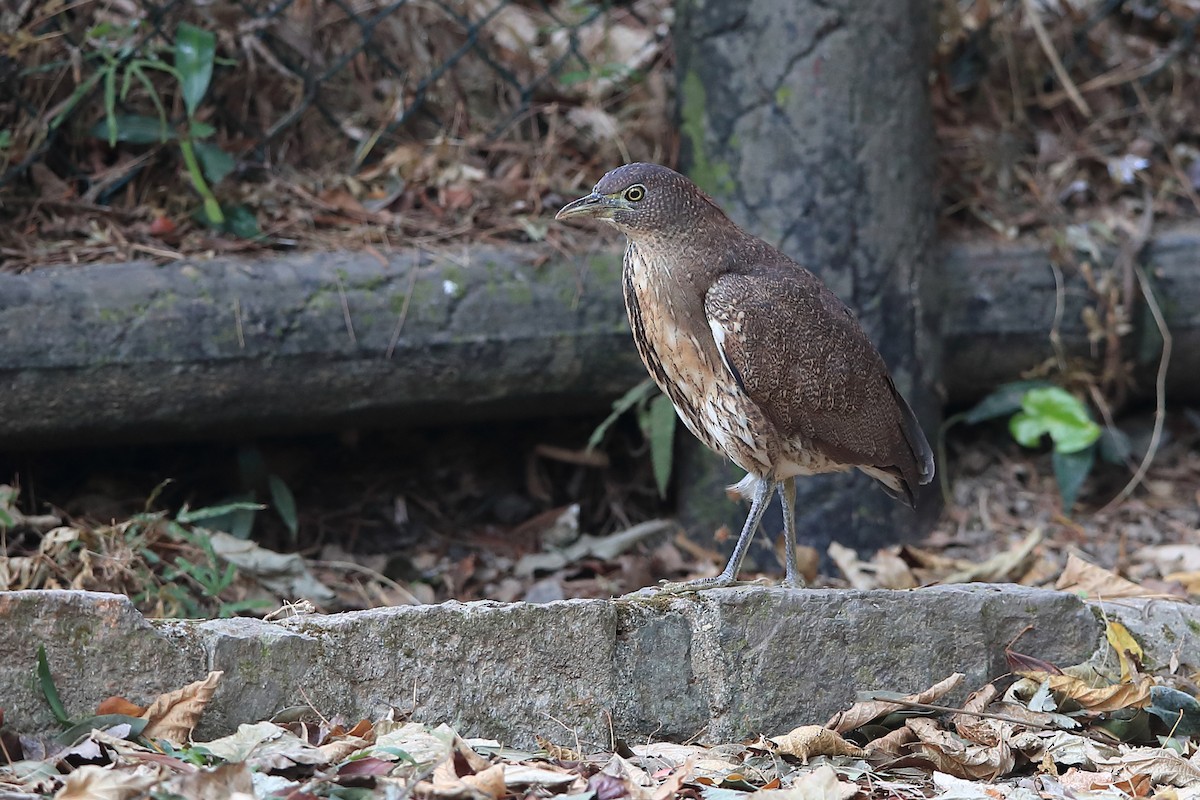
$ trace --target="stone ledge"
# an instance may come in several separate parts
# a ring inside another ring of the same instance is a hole
[[[541,605],[480,602],[392,608],[300,618],[277,624],[251,619],[200,621],[146,621],[123,595],[64,591],[0,593],[0,689],[8,726],[20,731],[51,730],[55,725],[33,677],[38,645],[45,644],[55,682],[70,714],[83,717],[113,693],[141,703],[219,668],[226,673],[197,734],[220,735],[291,706],[313,704],[326,716],[377,717],[393,707],[422,721],[451,723],[464,734],[494,737],[515,745],[531,745],[535,735],[560,735],[564,724],[585,743],[606,747],[610,737],[727,740],[823,721],[864,690],[916,691],[956,671],[966,672],[965,690],[1008,672],[1002,651],[1028,626],[1016,649],[1061,665],[1083,662],[1105,647],[1100,613],[1071,594],[1012,586],[975,585],[894,591],[789,590],[754,587],[709,591],[695,596],[566,601]],[[1103,612],[1126,623],[1147,649],[1147,661],[1165,663],[1176,648],[1182,661],[1200,664],[1200,613],[1195,607],[1159,601],[1106,604]]]

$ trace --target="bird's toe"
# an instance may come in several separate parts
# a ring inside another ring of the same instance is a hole
[[[758,585],[762,586],[767,585],[767,581],[761,578],[752,581],[740,580],[724,575],[719,575],[713,577],[703,578],[681,582],[661,582],[658,588],[658,592],[664,594],[686,594],[711,589]]]

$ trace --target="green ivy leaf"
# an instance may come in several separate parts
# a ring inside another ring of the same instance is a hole
[[[250,240],[259,238],[262,234],[254,212],[244,205],[237,205],[225,210],[224,215],[226,219],[222,229],[240,238]]]
[[[216,36],[212,33],[187,23],[182,23],[177,27],[174,51],[174,65],[179,75],[185,107],[189,118],[193,116],[210,85],[215,55]]]
[[[1048,433],[1052,438],[1056,452],[1066,454],[1079,452],[1092,445],[1100,437],[1101,429],[1091,418],[1085,406],[1076,397],[1060,387],[1047,387],[1027,390],[1022,397],[1021,410],[1010,419],[1010,432],[1021,445],[1027,447],[1037,447],[1042,436]]]
[[[1150,689],[1151,705],[1146,709],[1149,713],[1159,718],[1166,727],[1173,730],[1174,736],[1195,736],[1200,733],[1200,701],[1185,692],[1165,686],[1155,686]]]
[[[1052,455],[1053,466],[1064,513],[1069,517],[1081,487],[1093,467],[1097,448],[1092,445],[1082,450],[1071,453],[1064,453],[1056,450]]]
[[[176,516],[176,521],[185,524],[193,524],[203,521],[208,521],[240,512],[252,512],[265,509],[264,505],[253,502],[240,500],[215,506],[196,509],[189,509],[185,503]]]
[[[616,421],[620,416],[641,403],[654,394],[658,388],[650,378],[646,378],[640,383],[631,388],[613,403],[611,413],[595,429],[589,439],[587,446],[587,450],[593,450],[601,444],[607,431]]]
[[[233,171],[235,164],[233,157],[216,145],[208,142],[194,141],[193,147],[203,173],[211,184],[217,184]]]
[[[116,115],[94,125],[89,132],[91,136],[102,139],[110,139],[110,143],[125,142],[136,144],[150,144],[167,142],[178,138],[178,132],[159,118],[140,115]]]
[[[1052,383],[1042,380],[1031,380],[1027,381],[1014,381],[1002,385],[985,397],[963,415],[963,421],[969,424],[976,424],[1003,416],[1007,416],[1021,410],[1023,397],[1031,389],[1051,387]]]
[[[661,394],[651,400],[641,420],[643,429],[650,443],[652,467],[658,491],[661,497],[666,497],[673,464],[673,446],[677,415],[669,398]]]
[[[293,493],[283,480],[276,473],[268,476],[268,484],[274,506],[276,511],[284,522],[294,544],[298,534],[298,522],[296,502]]]

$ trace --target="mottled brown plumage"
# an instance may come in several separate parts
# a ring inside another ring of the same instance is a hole
[[[700,440],[747,471],[739,490],[753,489],[753,506],[728,566],[718,577],[679,586],[699,588],[732,584],[774,488],[778,487],[784,508],[787,573],[784,585],[802,585],[795,566],[794,477],[858,468],[877,480],[887,492],[913,506],[917,487],[929,483],[935,473],[932,453],[913,412],[895,388],[882,359],[850,310],[813,274],[765,242],[741,230],[690,180],[668,168],[650,164],[629,164],[607,173],[588,195],[563,207],[557,218],[588,216],[607,221],[628,235],[623,274],[625,301],[637,348],[653,379],[671,399],[682,421]]]

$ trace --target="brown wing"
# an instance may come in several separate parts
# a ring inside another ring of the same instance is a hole
[[[849,309],[812,274],[789,262],[760,266],[718,278],[705,297],[705,312],[724,363],[750,397],[786,437],[799,436],[838,462],[872,468],[867,471],[911,503],[917,486],[929,482],[933,474],[933,455],[910,408],[895,389],[882,358]],[[895,477],[887,481],[876,472]]]

